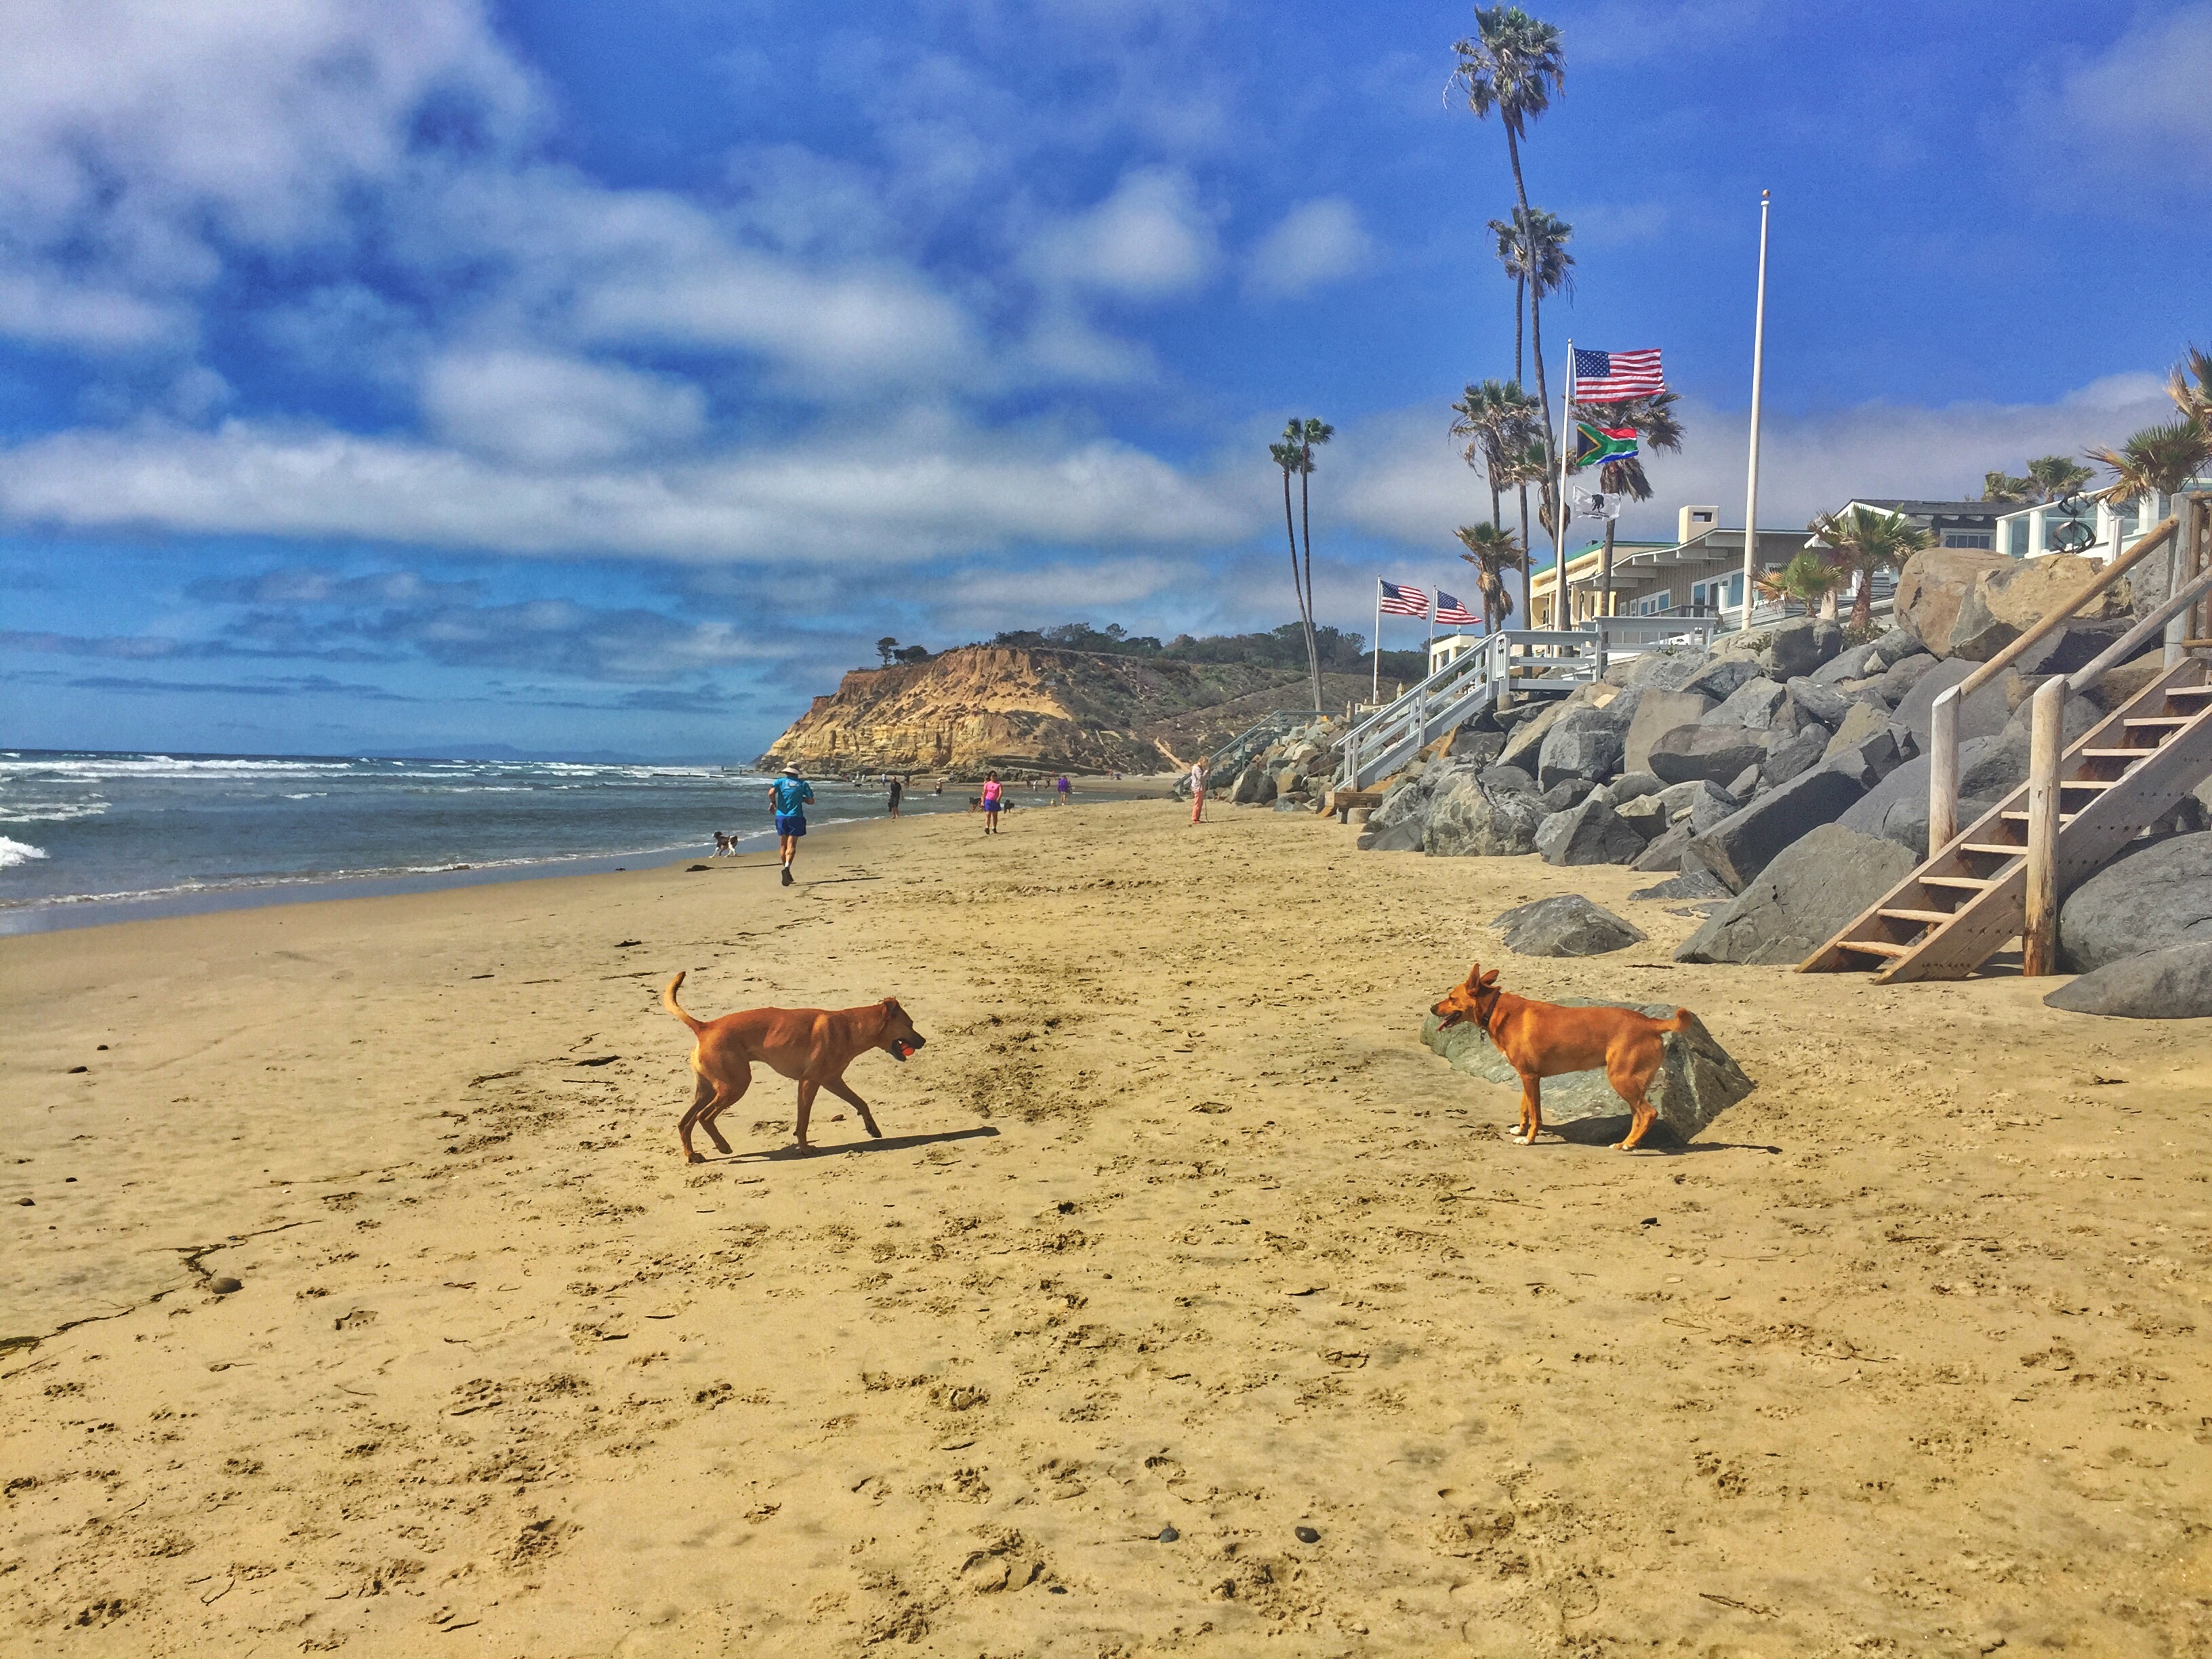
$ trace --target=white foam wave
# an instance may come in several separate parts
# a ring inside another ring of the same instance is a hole
[[[48,858],[47,853],[43,848],[0,836],[0,869]]]

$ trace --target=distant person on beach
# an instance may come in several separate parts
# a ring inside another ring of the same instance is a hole
[[[888,798],[889,815],[895,819],[900,817],[901,806],[904,792],[903,780],[897,776],[892,776],[889,781],[889,794]]]
[[[1193,804],[1191,823],[1195,824],[1202,821],[1206,793],[1209,774],[1206,760],[1201,757],[1193,765],[1188,776]]]
[[[1062,805],[1068,804],[1071,792],[1071,783],[1066,775],[1060,775],[1055,786],[1057,799],[1054,805]]]
[[[795,766],[787,766],[770,787],[772,810],[781,860],[781,884],[787,886],[793,883],[792,866],[795,858],[797,840],[807,832],[803,807],[816,799],[810,785],[799,777]]]
[[[1003,791],[998,775],[994,770],[988,773],[982,789],[981,802],[986,820],[984,834],[995,835],[998,831]]]

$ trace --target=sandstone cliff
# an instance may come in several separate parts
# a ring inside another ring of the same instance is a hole
[[[1091,773],[1158,770],[1183,764],[1200,746],[1236,732],[1274,708],[1301,706],[1305,702],[1304,677],[1287,671],[1035,648],[975,646],[947,652],[926,663],[848,672],[835,694],[819,697],[761,758],[764,769],[794,764],[811,771],[1034,769]],[[1354,694],[1350,677],[1328,676],[1324,693],[1339,702]]]

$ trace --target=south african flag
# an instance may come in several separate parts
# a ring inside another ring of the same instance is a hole
[[[1586,420],[1577,420],[1574,465],[1577,469],[1635,458],[1638,453],[1635,427],[1605,427]]]

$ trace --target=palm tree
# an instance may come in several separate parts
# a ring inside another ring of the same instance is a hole
[[[1871,629],[1872,580],[1875,571],[1885,566],[1899,566],[1912,554],[1936,545],[1936,534],[1899,514],[1855,505],[1845,514],[1825,514],[1815,518],[1808,527],[1813,537],[1826,544],[1838,570],[1851,574],[1856,582],[1850,627],[1862,635]]]
[[[2212,431],[2212,356],[2192,344],[2185,349],[2185,361],[2172,370],[2167,385],[2168,393],[2185,418],[2207,431]],[[2195,384],[2191,386],[2189,376],[2193,374]]]
[[[1518,147],[1530,120],[1547,112],[1553,92],[1564,92],[1564,52],[1558,27],[1533,18],[1517,6],[1476,7],[1477,36],[1454,43],[1458,63],[1451,82],[1463,89],[1469,109],[1480,119],[1496,112],[1506,133],[1520,215],[1525,217],[1529,210]],[[1535,323],[1537,304],[1532,284],[1530,307],[1535,365],[1547,436],[1553,436],[1547,380]],[[1539,264],[1532,251],[1523,262],[1532,272]]]
[[[1510,455],[1524,447],[1533,425],[1534,405],[1516,380],[1506,383],[1492,379],[1466,386],[1462,398],[1451,405],[1455,415],[1449,434],[1462,442],[1462,456],[1471,467],[1480,465],[1490,486],[1492,525],[1501,524],[1499,508],[1501,490],[1510,479]]]
[[[2010,475],[1999,469],[1985,472],[1983,501],[2030,504],[2037,487],[2035,481],[2029,477]]]
[[[2092,470],[2065,456],[2053,455],[2030,459],[2027,464],[2027,480],[2044,502],[2059,501],[2075,494],[2094,476]]]
[[[1455,534],[1467,550],[1460,556],[1475,567],[1478,588],[1483,598],[1485,633],[1502,626],[1513,611],[1513,602],[1502,580],[1503,571],[1525,568],[1525,558],[1521,544],[1512,532],[1502,529],[1494,522],[1457,528]]]
[[[1601,417],[1615,427],[1635,427],[1644,444],[1655,451],[1675,453],[1681,450],[1684,431],[1674,411],[1680,397],[1670,391],[1656,395],[1601,406]],[[1654,492],[1638,457],[1603,463],[1599,471],[1600,488],[1608,495],[1625,495],[1638,501],[1650,500]],[[1599,615],[1612,615],[1613,572],[1615,520],[1610,514],[1607,520],[1601,562]]]
[[[1514,370],[1516,385],[1523,374],[1523,336],[1527,270],[1524,240],[1518,225],[1492,218],[1487,225],[1496,238],[1496,254],[1506,275],[1515,283],[1516,295],[1515,324],[1516,327]]]
[[[1310,685],[1315,710],[1322,708],[1318,644],[1314,614],[1310,539],[1310,478],[1316,467],[1314,449],[1333,439],[1334,427],[1316,418],[1293,419],[1287,423],[1282,441],[1270,445],[1269,454],[1283,472],[1286,535],[1302,632],[1309,660]],[[1304,574],[1301,579],[1297,527],[1293,525],[1289,482],[1295,472],[1300,479],[1300,517],[1304,531]]]
[[[1759,573],[1754,580],[1759,593],[1771,599],[1793,599],[1805,605],[1808,611],[1818,610],[1822,616],[1833,617],[1836,592],[1847,580],[1846,573],[1808,549],[1796,555],[1788,565],[1772,574]]]
[[[1533,421],[1504,456],[1503,478],[1518,488],[1520,507],[1519,542],[1524,551],[1531,547],[1528,485],[1533,482],[1539,485],[1538,523],[1548,531],[1552,520],[1551,506],[1557,479],[1552,449],[1542,434],[1534,430]],[[1522,597],[1523,617],[1533,624],[1532,556],[1522,563]]]

